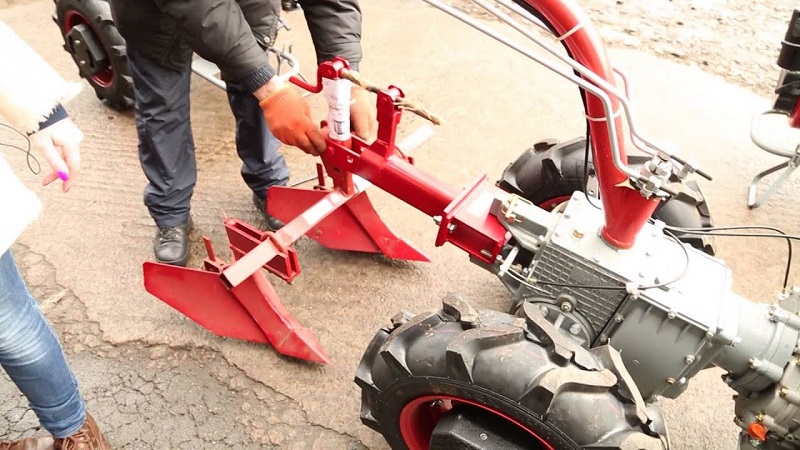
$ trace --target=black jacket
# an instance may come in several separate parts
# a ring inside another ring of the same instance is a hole
[[[113,18],[128,47],[143,54],[164,66],[178,70],[185,69],[190,62],[192,51],[220,67],[222,79],[239,81],[253,92],[275,74],[265,54],[265,47],[273,44],[276,36],[281,5],[280,0],[110,0]],[[341,55],[357,67],[361,59],[361,11],[357,0],[299,0],[309,27],[319,63]]]

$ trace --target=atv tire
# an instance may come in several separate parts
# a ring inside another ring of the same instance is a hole
[[[370,343],[358,367],[355,380],[362,390],[361,420],[366,425],[382,434],[393,450],[498,449],[547,449],[662,450],[670,448],[663,421],[655,405],[645,405],[615,350],[607,345],[588,350],[555,329],[535,306],[527,305],[520,309],[519,317],[492,311],[475,311],[457,296],[444,301],[444,309],[413,316],[404,312],[392,319],[393,326],[381,329]]]
[[[590,180],[596,180],[591,152],[588,161],[588,169],[584,170],[586,142],[584,137],[562,143],[552,140],[540,142],[523,152],[517,160],[506,168],[497,186],[507,191],[522,196],[543,209],[552,210],[568,200],[575,191],[583,191],[587,183],[584,177],[587,173]],[[683,193],[659,203],[652,217],[672,226],[687,228],[709,228],[714,226],[708,206],[697,183],[693,181],[684,181],[684,185],[693,192],[691,196]],[[677,238],[706,253],[713,256],[716,250],[713,236],[674,232]],[[643,164],[651,158],[637,155],[628,157],[629,162],[634,168]],[[597,194],[590,191],[589,195]]]
[[[122,111],[131,108],[134,102],[133,84],[127,57],[125,40],[119,33],[111,15],[110,6],[106,0],[54,0],[56,7],[55,21],[58,25],[64,39],[64,49],[71,54],[79,70],[80,76],[88,81],[99,99],[103,100],[113,109]]]

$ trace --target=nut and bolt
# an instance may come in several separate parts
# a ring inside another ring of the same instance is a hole
[[[540,306],[539,309],[541,311],[542,315],[546,317],[548,315],[549,311],[547,307],[545,306]]]
[[[785,387],[782,387],[779,391],[779,393],[780,397],[784,397],[787,395],[788,391],[789,390]]]
[[[443,216],[436,215],[432,217],[435,224],[439,225],[441,223],[442,217]]]
[[[580,333],[581,327],[577,323],[572,325],[569,328],[569,332],[574,335],[578,335]]]
[[[606,335],[602,334],[600,336],[600,341],[605,343],[606,342],[608,341],[608,337]]]
[[[765,415],[764,412],[759,412],[755,417],[756,421],[761,422],[765,419]]]
[[[569,312],[572,311],[573,307],[571,303],[566,301],[565,301],[560,304],[560,309],[565,312]]]
[[[693,355],[687,355],[685,358],[685,362],[688,364],[692,364],[695,360],[695,356]]]
[[[667,318],[671,320],[676,318],[676,313],[673,311],[669,311],[667,315]]]
[[[479,436],[480,439],[485,441],[486,440],[488,439],[488,435],[485,433],[480,433]]]
[[[451,223],[447,227],[448,231],[452,232],[456,229],[456,225]]]
[[[665,381],[668,385],[672,385],[675,384],[676,380],[674,378],[670,377],[667,377]]]
[[[614,321],[617,323],[619,323],[623,321],[623,316],[622,316],[619,314],[618,314],[614,316]]]

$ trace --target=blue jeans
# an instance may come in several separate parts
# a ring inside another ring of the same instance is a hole
[[[0,258],[0,364],[28,400],[41,425],[56,438],[64,438],[77,432],[85,422],[85,405],[79,393],[76,379],[69,367],[62,349],[54,332],[39,309],[38,305],[29,292],[18,270],[10,251],[6,251]]]

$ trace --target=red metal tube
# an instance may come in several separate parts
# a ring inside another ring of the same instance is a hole
[[[646,199],[637,191],[627,186],[627,176],[618,170],[614,164],[608,130],[605,121],[589,121],[594,163],[596,169],[601,199],[604,207],[605,225],[601,234],[609,244],[621,248],[630,248],[634,243],[637,235],[658,204],[655,199]],[[572,32],[564,41],[574,59],[610,83],[616,85],[615,77],[600,37],[583,11],[573,0],[523,0],[542,15],[555,29],[559,36]],[[586,93],[586,110],[588,117],[596,119],[605,119],[605,112],[601,100],[590,93]],[[611,97],[614,115],[614,125],[617,131],[618,143],[623,161],[628,162],[624,149],[622,118],[616,115],[621,106],[616,98]]]

